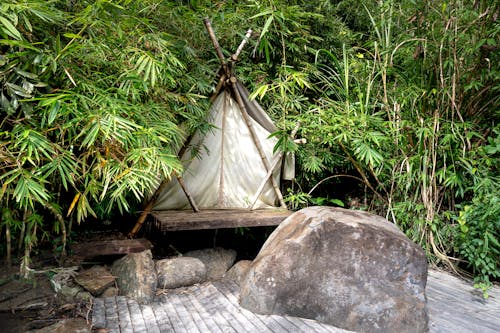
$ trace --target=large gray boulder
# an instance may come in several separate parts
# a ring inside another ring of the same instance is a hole
[[[158,260],[156,263],[156,268],[158,280],[158,288],[171,289],[191,285],[202,282],[205,280],[208,271],[202,261],[196,258],[188,257],[177,257],[175,258]]]
[[[407,238],[396,226],[381,217],[364,212],[328,207],[310,207],[297,212],[282,222],[265,243],[252,265],[241,287],[240,302],[242,306],[256,313],[288,315],[313,319],[345,329],[363,332],[426,332],[428,325],[425,291],[427,276],[427,264],[424,251]]]
[[[116,278],[117,284],[120,290],[120,294],[134,299],[141,303],[147,303],[152,301],[155,295],[157,282],[157,278],[154,264],[150,249],[142,252],[128,254],[122,258],[117,260],[113,263],[111,271]]]
[[[213,281],[221,279],[223,276],[233,264],[236,258],[236,251],[230,249],[226,249],[218,247],[214,248],[209,248],[201,250],[196,250],[187,252],[183,255],[186,257],[190,257],[197,258],[203,262],[207,269],[207,280]]]

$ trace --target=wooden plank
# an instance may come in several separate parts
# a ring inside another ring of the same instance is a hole
[[[186,308],[176,293],[172,293],[168,295],[169,301],[173,306],[182,322],[186,328],[187,332],[192,333],[201,333],[194,321],[190,313],[190,309]]]
[[[157,319],[155,316],[151,306],[142,304],[140,306],[143,317],[146,324],[146,328],[148,333],[161,333],[159,328],[158,326]]]
[[[184,324],[181,317],[178,314],[175,308],[169,298],[165,295],[164,294],[161,298],[161,302],[163,303],[165,312],[166,312],[168,316],[174,332],[177,333],[189,333]]]
[[[115,240],[97,241],[72,244],[71,249],[74,255],[83,258],[89,258],[101,256],[125,254],[141,252],[152,248],[152,244],[147,240],[142,238],[143,239],[133,239]]]
[[[180,230],[192,230],[211,229],[228,228],[245,227],[268,226],[274,226],[278,225],[294,212],[279,209],[245,210],[238,210],[222,209],[220,210],[202,210],[199,212],[194,212],[185,210],[173,211],[155,211],[150,214],[154,217],[154,224],[161,232]]]
[[[118,312],[119,322],[120,332],[123,333],[132,333],[134,332],[131,319],[130,312],[128,308],[127,299],[124,297],[117,297],[116,300]]]
[[[153,310],[157,319],[159,326],[160,332],[165,333],[175,333],[171,322],[170,321],[169,317],[165,311],[162,303],[155,303],[153,307]]]
[[[220,295],[215,288],[207,288],[205,283],[204,285],[198,287],[199,298],[198,296],[197,300],[206,313],[210,315],[210,318],[212,318],[219,328],[224,332],[239,332],[231,325],[232,317],[223,314],[229,310],[225,307],[223,307],[219,299]],[[259,331],[263,332],[262,330]]]
[[[109,298],[105,298],[104,302],[105,308],[106,324],[106,328],[109,329],[110,333],[120,332],[119,324],[118,311],[115,297],[107,297]]]
[[[130,315],[134,333],[146,333],[147,331],[146,324],[142,315],[141,311],[140,306],[135,300],[129,299],[127,303],[128,303],[128,308],[130,312]]]
[[[201,304],[200,300],[203,295],[198,295],[198,297],[191,297],[190,300],[192,304],[196,310],[204,319],[203,319],[208,329],[208,332],[215,333],[238,333],[232,329],[232,328],[225,320],[218,311],[213,311],[209,312],[206,307]]]
[[[478,290],[474,289],[472,281],[461,279],[446,273],[433,270],[429,270],[426,292],[427,298],[427,305],[430,319],[429,326],[430,332],[448,332],[452,333],[469,332],[498,332],[498,327],[500,327],[500,290],[497,286],[490,290],[490,298],[484,300]]]
[[[203,312],[201,308],[195,306],[195,303],[191,300],[197,296],[192,293],[179,293],[177,295],[182,303],[188,310],[193,319],[193,321],[196,325],[200,332],[209,332],[214,333],[219,331],[219,328],[215,325],[209,323],[210,329],[205,321],[204,318],[210,318],[203,315]]]
[[[221,311],[222,314],[233,328],[238,332],[267,332],[278,333],[273,329],[260,320],[258,316],[254,313],[240,307],[236,297],[232,299],[233,293],[228,288],[223,290],[222,287],[223,283],[218,283],[215,285],[211,284],[203,287],[211,289],[212,293],[217,296],[217,304],[225,311]]]
[[[300,318],[295,317],[285,316],[286,319],[294,324],[299,327],[301,331],[305,332],[326,333],[330,333],[331,331],[318,324],[318,323],[311,320]]]
[[[106,323],[105,314],[105,310],[104,299],[100,298],[95,298],[93,302],[92,309],[92,326],[96,328],[105,328]]]

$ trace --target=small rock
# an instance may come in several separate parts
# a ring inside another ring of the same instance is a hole
[[[253,261],[247,260],[241,260],[232,266],[224,276],[225,279],[228,279],[233,281],[240,285],[241,283],[245,278],[251,266],[252,262]]]
[[[93,295],[96,296],[100,295],[105,289],[111,286],[115,283],[115,278],[107,268],[103,266],[93,266],[93,267],[78,274],[74,278],[76,282]]]
[[[171,289],[191,285],[202,282],[205,280],[207,273],[206,267],[200,259],[189,257],[177,257],[175,258],[158,260],[156,263],[156,267],[158,279],[158,288]]]
[[[76,302],[76,298],[77,294],[84,290],[79,286],[76,286],[64,285],[59,288],[59,290],[56,295],[57,297],[58,303],[63,304],[68,303],[72,303]]]
[[[234,262],[236,258],[236,251],[229,249],[218,248],[211,248],[202,250],[198,250],[190,251],[184,254],[185,257],[191,257],[200,259],[206,267],[207,271],[207,279],[212,281],[216,280],[221,279]]]
[[[76,294],[75,299],[80,301],[87,302],[87,303],[91,301],[93,296],[92,295],[90,292],[84,291],[82,291]]]
[[[156,273],[152,256],[151,250],[147,250],[139,253],[131,253],[114,262],[111,269],[112,273],[117,279],[117,284],[120,290],[120,294],[134,299],[141,303],[147,303],[152,301],[155,295],[157,280]]]
[[[118,296],[119,292],[119,290],[115,287],[109,287],[99,296],[102,297],[111,297]]]

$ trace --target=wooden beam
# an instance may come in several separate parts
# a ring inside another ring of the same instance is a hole
[[[71,249],[74,255],[83,258],[89,258],[101,256],[125,254],[141,252],[152,248],[152,244],[146,239],[142,238],[143,239],[132,239],[96,241],[79,243],[71,245]]]

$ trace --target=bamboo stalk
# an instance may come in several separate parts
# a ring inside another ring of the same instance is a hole
[[[225,74],[221,74],[220,78],[216,87],[215,90],[214,94],[209,98],[210,103],[213,103],[217,96],[218,96],[220,91],[224,85],[224,84],[226,80],[226,76]]]
[[[66,255],[67,236],[67,232],[64,219],[62,215],[58,212],[56,208],[48,202],[44,203],[49,210],[56,218],[60,225],[62,235],[61,240],[62,240],[62,244],[61,259],[63,259]]]
[[[20,274],[22,278],[27,279],[29,278],[30,272],[31,270],[29,266],[30,260],[31,251],[36,239],[37,226],[36,222],[32,222],[32,227],[31,229],[29,223],[28,225],[27,234],[31,234],[28,242],[25,241],[24,255],[21,262],[20,269]]]
[[[131,238],[135,237],[141,228],[145,221],[148,215],[151,211],[157,199],[173,176],[176,174],[175,171],[172,171],[168,179],[164,179],[160,184],[150,199],[145,206],[135,225],[134,226],[127,236],[127,237]],[[189,135],[184,144],[179,151],[178,156],[180,158],[182,157],[187,149],[189,143],[194,135]]]
[[[222,114],[221,143],[220,168],[218,197],[217,201],[217,205],[220,207],[224,206],[223,205],[223,201],[224,197],[223,198],[224,188],[224,152],[224,144],[226,124],[227,104],[227,99],[225,95],[224,97]]]
[[[199,210],[194,200],[188,191],[183,180],[181,176],[179,175],[174,171],[174,172],[179,183],[187,198],[189,203],[194,211],[195,212],[199,212]]]
[[[18,244],[17,249],[17,250],[18,255],[21,251],[25,234],[26,226],[26,209],[23,214],[23,218],[21,228]]]
[[[217,54],[217,55],[221,62],[226,72],[226,61],[214,32],[209,19],[207,17],[203,19],[205,26],[209,34],[210,39],[211,39]]]
[[[242,41],[237,49],[237,51],[231,56],[231,60],[233,61],[237,61],[239,56],[242,51],[244,47],[248,41],[252,33],[252,31],[250,28],[246,33],[243,40]]]
[[[283,155],[282,151],[281,153],[276,154],[270,169],[268,171],[260,185],[257,190],[255,195],[254,196],[250,210],[254,210],[254,208],[258,199],[264,188],[270,177],[272,177],[272,174],[275,170],[279,161],[280,161]]]
[[[283,156],[283,152],[278,152],[280,153],[276,154],[276,158],[274,159],[270,169],[268,171],[266,175],[260,185],[254,197],[254,199],[250,209],[253,210],[256,203],[259,197],[263,190],[265,185],[270,177],[272,177],[272,174],[276,168],[278,163],[282,158]],[[293,139],[294,139],[298,130],[300,126],[300,122],[298,122],[292,131],[290,136],[292,140]]]
[[[12,253],[11,232],[9,222],[8,220],[5,224],[6,230],[5,228],[6,246],[6,252],[7,250],[6,257],[6,262],[9,268],[11,268],[10,267],[12,263],[11,251]]]
[[[173,174],[173,172],[172,171],[171,175],[168,180],[163,180],[150,199],[147,203],[132,230],[129,232],[128,237],[131,238],[135,237],[136,235],[139,231],[146,219],[148,215],[153,207],[155,202],[158,197],[163,191],[168,183],[168,182]]]
[[[271,170],[271,166],[266,156],[265,155],[261,144],[257,137],[256,133],[243,101],[239,92],[236,86],[237,80],[233,75],[230,79],[235,97],[237,102],[240,107],[244,120],[251,135],[252,140],[256,147],[266,170],[267,171]],[[282,194],[273,176],[270,179],[275,192],[282,208],[286,208],[287,207],[284,201]]]
[[[251,122],[240,94],[236,86],[237,81],[235,77],[231,76],[229,80],[232,86],[233,92],[236,98],[237,102],[240,107],[245,122],[250,132],[253,141],[258,151],[262,161],[267,171],[271,170],[271,167],[264,153],[261,145],[257,138],[255,131]],[[204,22],[207,30],[214,46],[217,54],[227,75],[229,75],[228,70],[227,64],[224,57],[217,39],[213,30],[210,22],[208,18],[204,18]],[[274,178],[271,176],[271,182],[280,203],[283,208],[287,208],[280,190]],[[242,42],[243,45],[240,45],[241,49],[242,49],[246,42],[245,38]],[[248,36],[252,33],[247,32]]]

